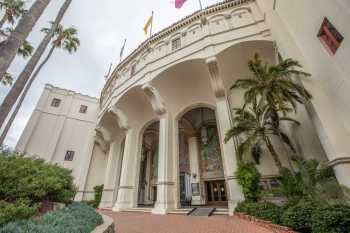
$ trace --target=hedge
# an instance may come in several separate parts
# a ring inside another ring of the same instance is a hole
[[[272,203],[266,202],[257,202],[259,203],[253,202],[242,202],[237,205],[235,211],[247,214],[265,220],[269,220],[276,224],[282,223],[281,222],[281,217],[283,212],[283,208]]]
[[[51,212],[40,217],[29,220],[21,220],[9,223],[0,228],[0,233],[48,233],[46,232],[55,233],[90,233],[97,226],[103,223],[102,216],[95,212],[93,208],[85,204],[81,203],[73,203],[67,207]]]

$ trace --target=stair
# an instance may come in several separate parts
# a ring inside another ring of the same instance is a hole
[[[187,214],[193,210],[193,208],[192,208],[182,208],[178,209],[174,209],[168,212],[168,214],[176,214],[189,215]]]
[[[153,208],[133,208],[125,210],[125,212],[131,212],[146,213],[151,213],[152,209]]]
[[[204,216],[208,217],[212,215],[216,208],[206,207],[197,207],[199,208],[195,208],[187,214],[190,216]]]
[[[229,215],[228,208],[216,208],[213,214],[214,215]]]

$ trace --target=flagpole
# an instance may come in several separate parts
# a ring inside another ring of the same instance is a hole
[[[154,17],[153,17],[154,15],[154,11],[152,11],[152,17],[151,15],[152,19],[150,27],[150,38],[152,35],[153,23]]]
[[[123,55],[126,43],[127,39],[125,38],[122,48],[120,52],[120,62],[121,62]]]
[[[201,10],[203,10],[202,4],[201,0],[197,0],[199,1],[200,9]]]

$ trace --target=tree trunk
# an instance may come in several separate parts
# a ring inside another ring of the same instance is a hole
[[[52,46],[47,56],[40,65],[35,72],[25,87],[20,99],[19,100],[6,125],[0,137],[0,145],[3,145],[3,143],[18,113],[27,94],[32,84],[37,76],[40,72],[43,67],[47,62],[52,55],[55,49],[55,46]]]
[[[2,29],[7,20],[7,15],[5,14],[0,21],[0,31]]]
[[[0,128],[1,128],[8,115],[22,92],[25,86],[32,74],[35,68],[36,67],[50,42],[53,36],[53,31],[52,31],[45,36],[23,70],[4,100],[0,107]],[[64,15],[72,1],[73,0],[66,0],[60,9],[56,18],[53,25],[59,25]],[[1,47],[0,50],[1,53]],[[1,78],[1,72],[0,75]]]
[[[16,27],[4,44],[0,48],[0,77],[4,76],[9,67],[16,55],[18,50],[30,33],[38,20],[50,2],[52,0],[36,0],[32,5],[28,12],[24,14],[18,23]]]
[[[278,169],[280,172],[282,169],[282,164],[272,144],[270,140],[266,135],[264,139],[266,144],[266,145]]]

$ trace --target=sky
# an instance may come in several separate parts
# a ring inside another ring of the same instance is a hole
[[[144,36],[143,27],[152,11],[154,11],[153,32],[155,33],[199,9],[199,0],[188,0],[181,9],[176,9],[172,0],[90,0],[73,0],[73,1],[64,18],[62,23],[65,27],[74,26],[78,31],[81,45],[76,53],[71,55],[65,51],[56,50],[52,57],[43,69],[33,84],[7,137],[5,144],[14,147],[30,117],[33,111],[46,83],[92,96],[98,97],[104,85],[107,72],[112,62],[114,68],[119,60],[119,55],[124,39],[127,39],[124,54],[124,58],[148,37]],[[39,44],[44,35],[39,31],[43,27],[48,27],[48,22],[54,20],[58,11],[64,0],[53,0],[39,20],[28,39],[35,48]],[[11,66],[9,72],[16,78],[26,64],[27,60],[17,57]],[[0,103],[11,88],[0,86]],[[221,1],[219,0],[202,0],[203,8]],[[35,0],[27,0],[27,9]]]

